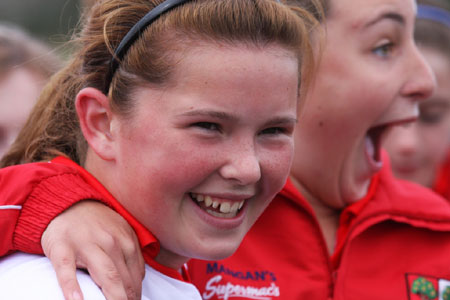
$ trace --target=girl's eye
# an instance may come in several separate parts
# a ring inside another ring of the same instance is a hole
[[[394,48],[394,43],[390,42],[387,42],[383,44],[374,48],[372,51],[375,54],[381,57],[388,57],[392,52]]]
[[[191,125],[191,126],[200,128],[205,130],[216,131],[220,131],[221,128],[220,127],[218,124],[209,122],[198,122]]]
[[[270,127],[272,128],[268,128],[261,131],[261,134],[270,135],[286,134],[287,132],[287,130],[285,128],[281,127]]]

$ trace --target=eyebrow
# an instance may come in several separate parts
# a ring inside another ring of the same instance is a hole
[[[203,116],[210,117],[226,121],[232,121],[236,122],[240,119],[236,116],[232,115],[228,113],[210,110],[191,110],[191,111],[180,114],[180,116],[185,116],[189,117],[194,116]],[[292,123],[296,123],[298,122],[297,118],[293,117],[285,116],[287,117],[281,116],[279,117],[275,117],[269,120],[266,124],[267,125],[286,124]]]
[[[226,121],[237,121],[238,119],[237,117],[227,113],[223,112],[216,111],[210,110],[193,110],[180,114],[180,116],[188,116],[186,117],[195,116],[201,116],[210,117]]]
[[[291,117],[276,117],[270,120],[266,123],[266,126],[270,126],[284,124],[293,124],[298,123],[298,122],[297,118]]]
[[[405,23],[405,19],[401,14],[394,12],[386,12],[379,15],[364,25],[365,28],[372,26],[379,22],[380,22],[386,19],[391,20],[395,22],[401,24],[399,25],[404,25]]]

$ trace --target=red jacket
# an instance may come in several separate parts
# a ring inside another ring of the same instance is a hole
[[[437,292],[445,293],[447,280],[450,276],[450,206],[446,201],[418,185],[394,180],[387,165],[377,177],[366,200],[362,200],[342,213],[338,244],[340,251],[330,259],[319,226],[311,208],[289,181],[246,237],[236,254],[226,260],[215,262],[190,261],[190,270],[192,280],[200,289],[205,299],[312,299],[316,300],[335,299],[344,300],[379,299],[421,299],[418,293],[427,293],[430,299],[437,299]],[[94,197],[77,196],[73,186],[80,183],[80,178],[75,177],[65,182],[62,190],[71,192],[63,196],[54,192],[47,193],[45,189],[54,185],[43,173],[30,172],[24,175],[13,172],[5,176],[15,184],[6,186],[2,176],[6,170],[0,170],[0,204],[22,203],[26,200],[16,225],[14,237],[26,235],[29,226],[35,235],[40,237],[48,221],[40,222],[36,216],[38,199],[28,196],[36,192],[26,187],[32,182],[38,182],[37,186],[45,192],[38,196],[54,204],[58,208],[40,205],[39,210],[52,210],[49,215],[55,215],[69,205],[81,199]],[[15,249],[39,251],[39,238],[31,238],[24,243],[1,243],[0,254]],[[11,232],[18,214],[16,210],[5,210],[8,221],[0,224],[0,232]],[[57,164],[49,164],[50,170],[43,172],[59,173]],[[11,196],[8,202],[4,198],[5,193]],[[33,213],[25,213],[26,206]],[[352,210],[357,215],[352,219]],[[12,168],[34,168],[20,166]]]
[[[415,292],[420,283],[415,281],[422,277],[433,285],[431,292],[434,287],[436,300],[440,281],[442,294],[445,290],[445,279],[450,280],[450,207],[447,202],[430,191],[415,184],[395,180],[387,165],[378,175],[370,190],[367,198],[343,211],[338,236],[338,251],[330,258],[317,220],[310,206],[290,181],[248,233],[237,252],[230,258],[216,262],[191,261],[189,268],[192,280],[200,290],[204,299],[301,299],[378,300],[421,299]]]
[[[87,183],[83,179],[77,170],[72,167],[60,164],[48,163],[35,163],[5,168],[0,170],[0,255],[4,255],[13,250],[19,250],[31,253],[43,253],[40,243],[41,235],[51,220],[64,210],[82,199],[103,199],[102,195]]]
[[[181,272],[159,264],[154,259],[159,251],[159,241],[140,223],[114,198],[94,176],[72,161],[63,157],[57,157],[50,162],[28,164],[5,168],[0,170],[0,233],[0,255],[4,255],[14,250],[39,254],[43,253],[40,241],[43,232],[53,218],[76,202],[87,199],[97,199],[108,205],[122,216],[135,231],[142,249],[143,255],[146,263],[158,271],[170,277],[184,281],[190,281],[184,266]]]
[[[446,159],[438,172],[433,188],[434,191],[441,195],[445,198],[450,201],[450,151],[449,151]]]

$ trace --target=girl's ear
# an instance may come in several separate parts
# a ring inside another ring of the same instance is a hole
[[[112,115],[108,97],[98,90],[94,88],[83,88],[78,94],[75,101],[75,105],[79,120],[81,129],[86,140],[93,151],[104,160],[113,160],[115,156],[114,138],[111,132]]]

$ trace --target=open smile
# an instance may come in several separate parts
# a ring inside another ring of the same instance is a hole
[[[236,217],[239,213],[245,204],[246,199],[227,199],[215,197],[209,195],[193,193],[189,193],[192,200],[203,210],[209,214],[215,217],[228,219]]]

